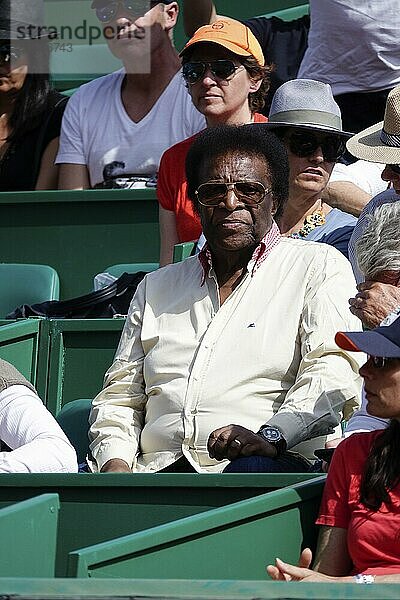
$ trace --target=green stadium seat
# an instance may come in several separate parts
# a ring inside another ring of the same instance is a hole
[[[125,272],[132,274],[142,271],[147,272],[156,271],[159,267],[159,263],[149,262],[142,263],[123,263],[110,266],[105,268],[103,271],[117,277],[121,276]]]
[[[39,264],[30,264],[0,263],[0,318],[3,318],[17,307],[23,304],[32,304],[52,300],[58,300],[60,291],[59,278],[57,271],[53,268],[47,265]]]
[[[89,424],[88,420],[91,407],[91,399],[79,399],[70,402],[65,405],[58,414],[56,419],[59,424],[75,449],[78,457],[78,463],[84,462],[86,456],[89,448],[88,433]]]
[[[173,260],[174,263],[180,262],[187,258],[191,256],[194,250],[197,241],[192,241],[188,242],[185,242],[174,245]]]

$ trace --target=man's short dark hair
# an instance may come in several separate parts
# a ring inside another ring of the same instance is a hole
[[[199,213],[195,192],[200,183],[199,178],[202,167],[213,163],[216,159],[229,153],[254,156],[259,157],[265,161],[268,166],[268,174],[271,180],[272,193],[277,207],[276,217],[281,213],[288,196],[288,189],[289,167],[286,148],[276,135],[261,124],[249,124],[251,125],[233,126],[223,125],[209,128],[198,134],[187,155],[186,164],[187,193],[193,204],[195,211]]]

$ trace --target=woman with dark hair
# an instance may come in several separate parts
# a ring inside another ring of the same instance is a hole
[[[298,566],[289,565],[276,558],[276,564],[267,566],[268,574],[275,580],[372,583],[377,582],[400,582],[400,550],[398,541],[400,493],[400,317],[391,324],[362,332],[339,332],[334,339],[339,347],[348,351],[361,351],[368,354],[368,360],[359,370],[364,379],[368,413],[373,416],[391,420],[387,429],[351,435],[337,447],[330,467],[317,523],[322,526],[313,570],[308,568],[312,558],[310,549],[303,550]]]
[[[57,152],[61,121],[67,98],[51,89],[49,81],[49,49],[47,37],[34,37],[43,31],[43,11],[42,0],[12,0],[12,11],[10,1],[6,0],[0,3],[0,191],[15,191],[39,189],[57,189],[57,180],[58,168],[53,164]]]
[[[250,30],[240,22],[225,17],[213,25],[201,27],[188,42],[182,52],[183,74],[194,105],[205,117],[208,127],[224,124],[233,125],[241,125],[254,122],[263,122],[267,120],[260,112],[264,105],[264,99],[269,87],[269,76],[271,68],[265,65],[265,60],[260,45]],[[161,160],[158,178],[157,194],[160,205],[161,266],[172,262],[173,248],[176,243],[198,239],[201,232],[200,220],[194,212],[186,191],[185,161],[187,153],[195,138],[194,136],[177,144],[165,152]]]

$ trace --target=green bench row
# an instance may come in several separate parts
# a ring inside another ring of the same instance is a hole
[[[161,579],[238,579],[265,580],[265,565],[277,555],[296,560],[303,545],[315,547],[316,529],[314,525],[325,477],[308,475],[258,475],[138,474],[134,476],[81,474],[73,475],[0,475],[0,577],[81,577]]]
[[[363,599],[398,598],[398,586],[378,585],[373,586],[281,583],[267,581],[264,567],[278,555],[295,563],[301,549],[307,545],[315,549],[317,531],[314,525],[325,477],[308,475],[309,480],[301,481],[302,475],[156,475],[0,475],[0,594],[2,598],[46,599],[123,598],[181,598],[246,599],[263,598],[322,599],[340,598]]]

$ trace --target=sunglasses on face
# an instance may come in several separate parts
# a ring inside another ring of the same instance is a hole
[[[184,63],[182,70],[183,76],[187,83],[193,85],[202,79],[208,68],[213,76],[218,79],[225,80],[235,74],[236,70],[242,66],[237,66],[233,61],[226,59],[221,59],[208,62],[199,61]]]
[[[4,64],[8,64],[12,61],[17,60],[23,55],[24,51],[21,47],[12,45],[6,45],[0,45],[0,63]]]
[[[398,175],[400,175],[400,165],[396,164],[388,164],[387,167],[389,167],[391,171]]]
[[[288,141],[290,151],[297,156],[303,158],[314,154],[317,149],[321,147],[325,162],[335,162],[342,156],[346,149],[345,142],[342,138],[336,135],[317,135],[311,132],[301,131],[290,133]]]
[[[395,361],[400,359],[391,357],[382,357],[378,356],[368,355],[368,357],[371,361],[373,365],[376,369],[382,369],[388,366]]]
[[[266,196],[271,190],[266,189],[262,183],[255,181],[241,181],[229,183],[221,182],[216,182],[210,181],[199,186],[195,193],[199,203],[205,206],[217,206],[224,201],[227,195],[228,191],[232,189],[238,199],[248,206],[254,206],[260,204]]]
[[[112,1],[96,8],[96,15],[99,21],[104,24],[109,23],[116,18],[120,6],[122,6],[124,10],[134,16],[141,16],[160,2],[144,0],[112,0]]]

